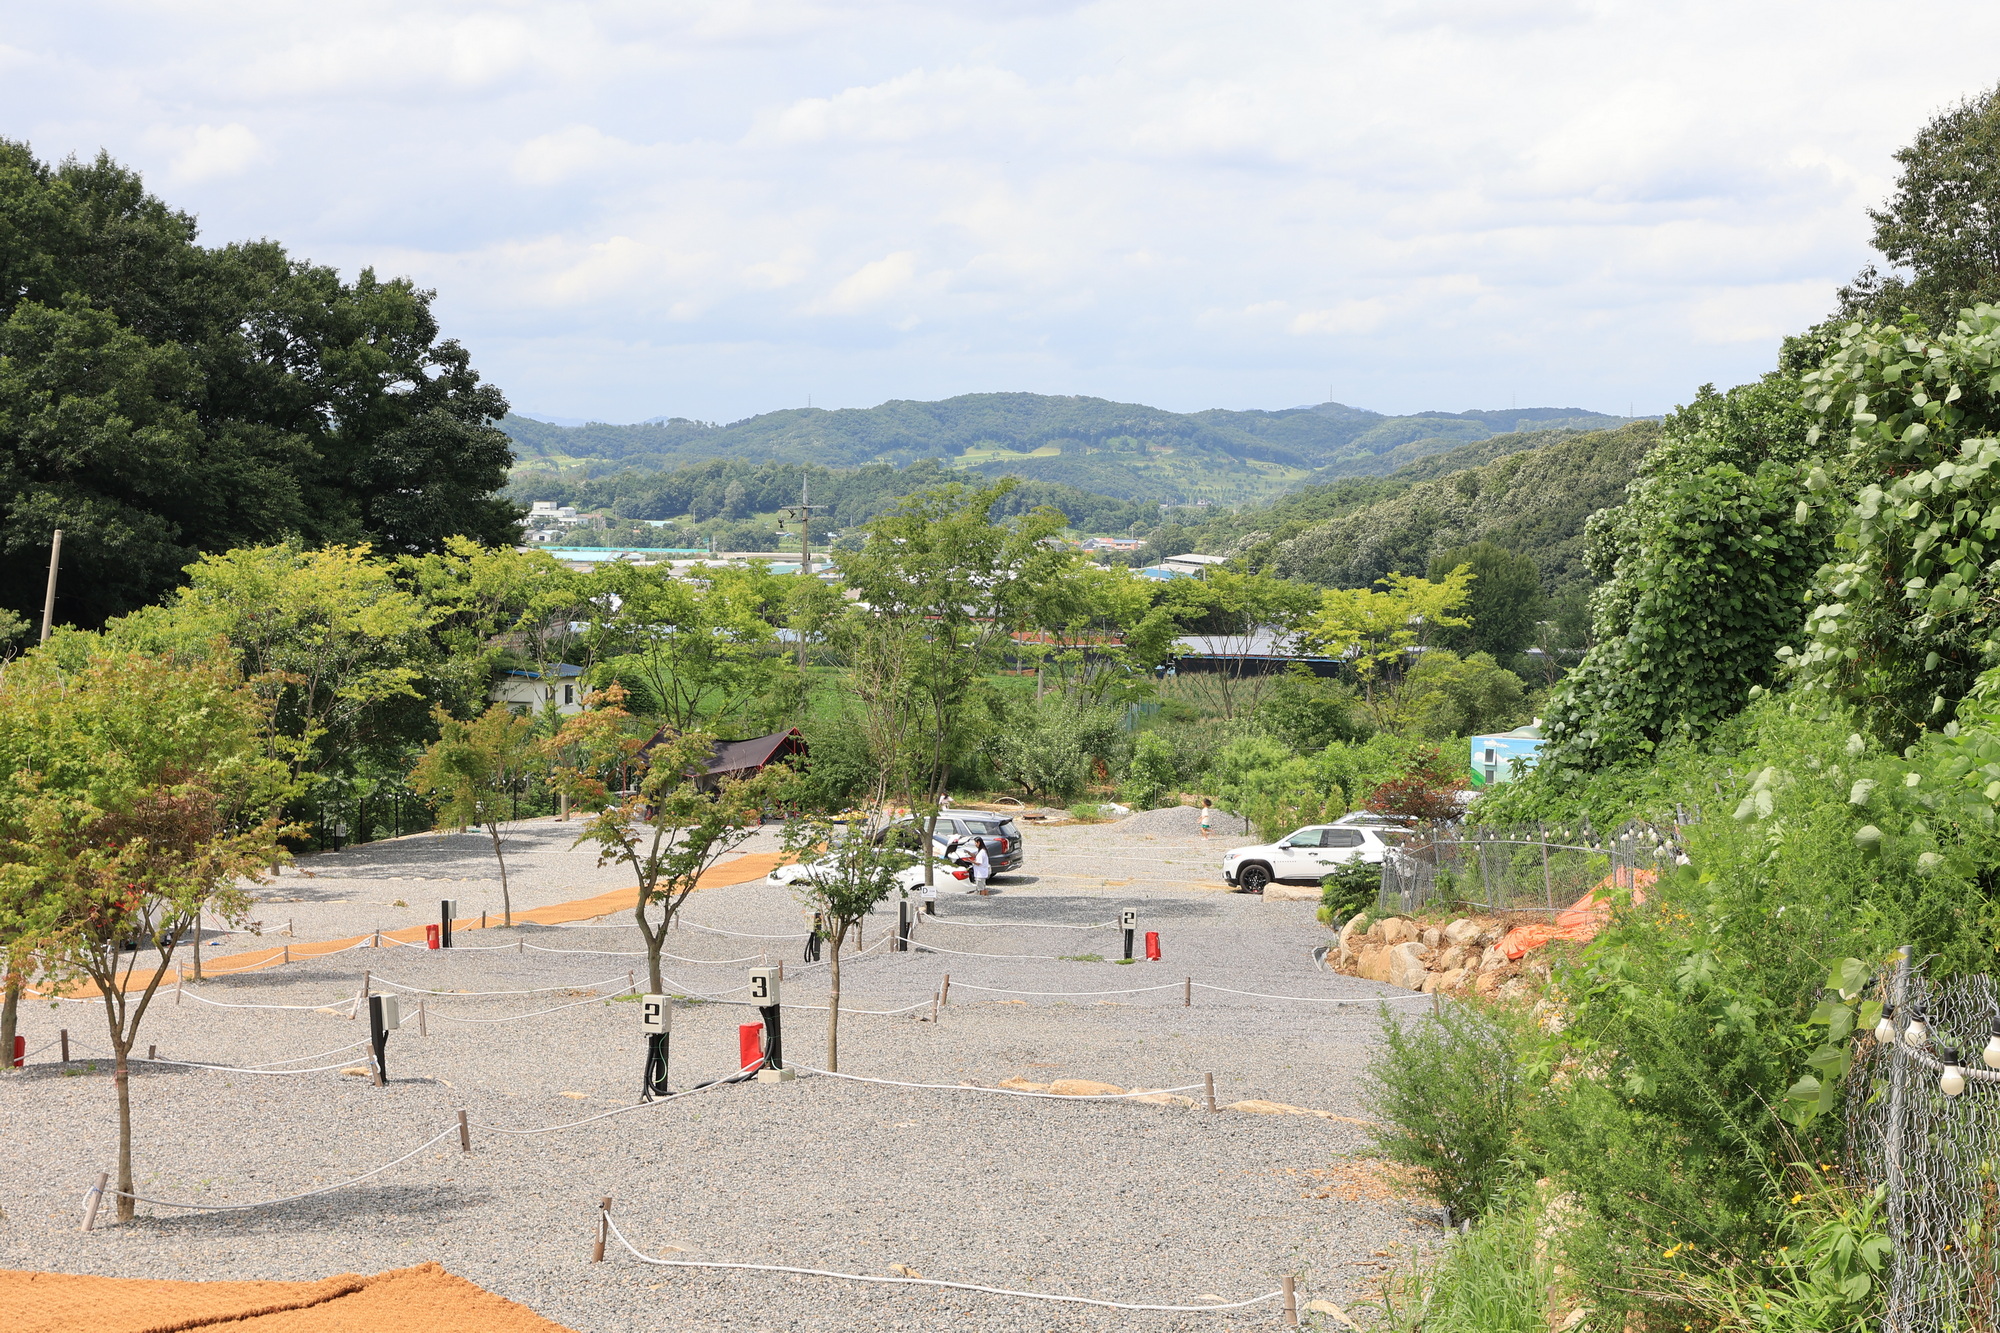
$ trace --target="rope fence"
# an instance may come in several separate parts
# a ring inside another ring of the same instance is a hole
[[[1279,1290],[1238,1302],[1197,1306],[1120,1302],[1103,1299],[1026,1291],[930,1278],[855,1274],[791,1266],[718,1261],[661,1259],[644,1254],[633,1246],[605,1209],[602,1218],[609,1231],[634,1258],[653,1266],[772,1272],[858,1282],[964,1290],[1021,1299],[1079,1304],[1102,1308],[1139,1311],[1204,1313],[1237,1310],[1281,1298],[1285,1292]]]

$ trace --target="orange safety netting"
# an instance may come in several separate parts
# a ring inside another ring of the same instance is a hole
[[[1513,928],[1495,946],[1511,961],[1517,961],[1531,951],[1553,940],[1586,942],[1594,938],[1610,920],[1611,904],[1598,895],[1611,888],[1630,888],[1635,905],[1645,901],[1642,889],[1656,882],[1657,874],[1653,870],[1621,868],[1608,875],[1569,907],[1558,913],[1553,922],[1540,922]]]
[[[0,1270],[0,1327],[14,1333],[165,1333],[222,1326],[247,1333],[501,1333],[572,1333],[566,1328],[452,1274],[433,1262],[370,1276],[343,1274],[312,1282],[253,1281],[209,1282],[121,1278]]]
[[[258,971],[330,955],[375,940],[377,931],[342,939],[294,943],[202,960],[201,973],[206,978]],[[635,908],[638,889],[634,887],[609,891],[592,897],[512,913],[515,922],[551,925],[592,919]],[[713,868],[698,878],[696,890],[744,883],[764,877],[788,858],[778,853],[747,854]],[[424,943],[427,925],[378,932],[382,940],[414,944]],[[500,927],[498,916],[454,918],[453,932]],[[123,985],[125,992],[142,991],[153,981],[154,969],[130,972]],[[97,985],[85,982],[62,991],[65,996],[80,998],[99,994]],[[162,985],[179,978],[166,977]]]

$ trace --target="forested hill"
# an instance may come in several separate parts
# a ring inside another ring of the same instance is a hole
[[[625,471],[671,469],[716,458],[843,467],[940,459],[957,468],[1069,485],[1128,501],[1231,504],[1269,499],[1310,482],[1389,473],[1425,457],[1519,431],[1605,428],[1625,419],[1569,407],[1391,416],[1334,403],[1274,411],[1205,411],[1188,415],[1096,398],[1004,393],[968,395],[936,402],[894,401],[869,409],[797,409],[764,414],[724,426],[676,418],[631,425],[557,426],[513,415],[501,423],[516,445],[516,486],[564,478],[573,481]]]

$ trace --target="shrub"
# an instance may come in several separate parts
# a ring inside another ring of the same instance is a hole
[[[1378,899],[1381,881],[1381,866],[1356,860],[1343,865],[1322,878],[1321,920],[1330,924],[1343,921],[1375,903]]]
[[[1550,1300],[1558,1278],[1551,1246],[1547,1243],[1548,1211],[1534,1195],[1526,1191],[1508,1199],[1476,1227],[1451,1241],[1440,1257],[1419,1267],[1406,1282],[1385,1292],[1383,1333],[1544,1333],[1552,1326]]]
[[[1386,1018],[1383,1043],[1369,1067],[1363,1086],[1364,1101],[1378,1124],[1375,1145],[1390,1160],[1421,1171],[1425,1189],[1453,1220],[1483,1216],[1524,1174],[1514,1155],[1525,1102],[1518,1032],[1508,1017],[1464,1001],[1445,1006],[1438,1013],[1406,1022],[1391,1015]]]
[[[1181,777],[1173,745],[1159,730],[1143,732],[1136,738],[1132,757],[1120,795],[1133,810],[1149,810],[1172,804],[1181,788]]]

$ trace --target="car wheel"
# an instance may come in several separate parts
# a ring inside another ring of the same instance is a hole
[[[1241,867],[1238,872],[1239,891],[1249,893],[1262,894],[1272,878],[1270,871],[1260,863]]]

